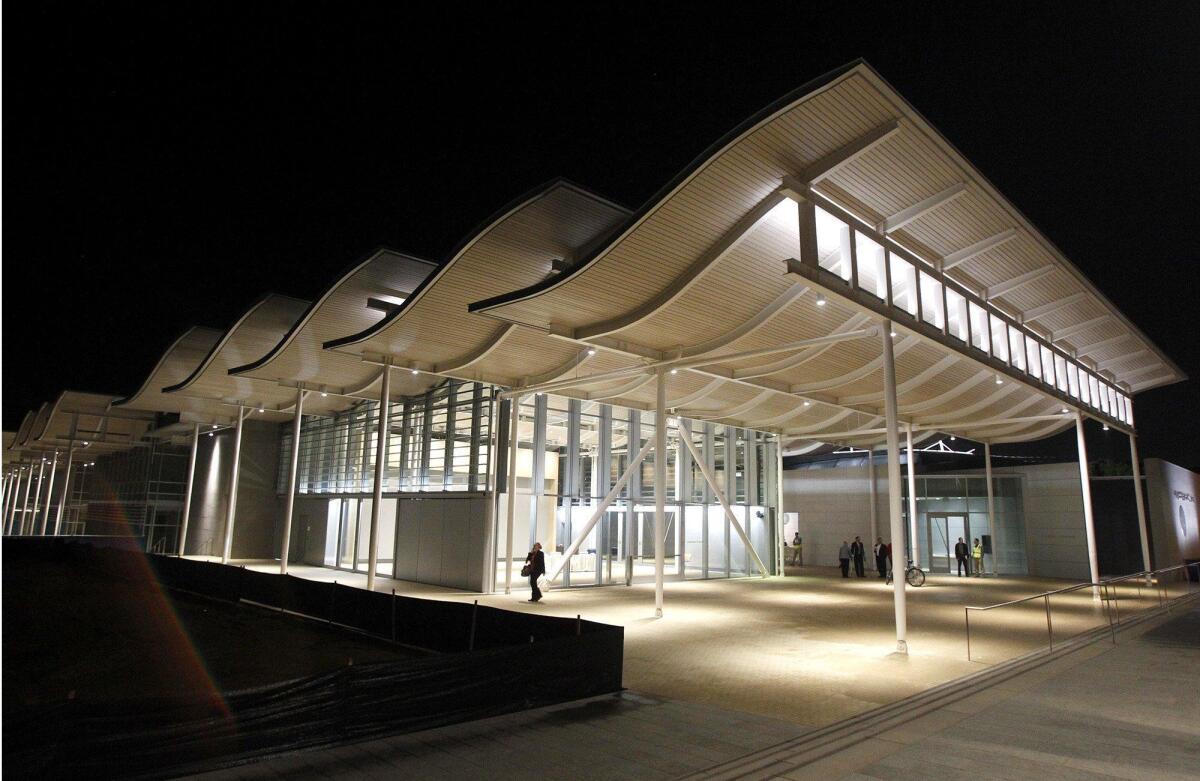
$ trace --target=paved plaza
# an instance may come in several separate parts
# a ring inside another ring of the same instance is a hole
[[[1194,603],[1119,632],[1116,645],[1104,638],[1021,663],[1015,673],[937,689],[926,701],[897,703],[889,715],[873,724],[857,719],[819,731],[784,720],[631,691],[422,732],[280,757],[209,774],[204,778],[471,778],[521,779],[545,776],[585,779],[771,779],[792,781],[848,779],[856,781],[918,777],[1024,779],[1194,778],[1200,753],[1200,703],[1194,695],[1200,680],[1200,608]],[[701,678],[693,692],[709,688]]]
[[[892,589],[877,579],[842,579],[835,568],[790,568],[786,577],[676,582],[666,583],[664,618],[655,619],[653,584],[550,590],[541,604],[528,604],[528,586],[522,581],[512,594],[483,595],[378,578],[376,590],[431,598],[467,601],[508,609],[574,617],[624,626],[625,630],[624,686],[647,695],[760,715],[807,727],[823,726],[909,696],[1015,656],[1046,646],[1046,620],[1041,602],[973,618],[973,659],[967,661],[963,605],[988,605],[1062,587],[1066,582],[1031,578],[961,578],[933,575],[922,588],[908,589],[909,655],[896,654]],[[1054,625],[1057,638],[1107,623],[1103,607],[1085,591],[1054,600]],[[288,571],[297,576],[365,587],[365,575],[316,567],[292,565]],[[277,571],[278,564],[246,563],[252,570]],[[1130,610],[1137,593],[1130,591],[1127,606]]]

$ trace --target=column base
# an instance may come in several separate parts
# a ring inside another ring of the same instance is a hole
[[[906,640],[898,639],[896,645],[896,652],[908,655],[908,648]]]

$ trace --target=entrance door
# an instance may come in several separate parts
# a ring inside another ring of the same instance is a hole
[[[952,573],[956,565],[954,554],[954,548],[960,537],[969,544],[970,537],[968,521],[966,514],[944,513],[928,513],[929,535],[927,543],[930,559],[930,571],[937,573]]]

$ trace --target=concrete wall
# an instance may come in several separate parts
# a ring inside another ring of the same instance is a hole
[[[1089,574],[1078,469],[1077,464],[1065,463],[995,470],[995,474],[1018,474],[1022,476],[1023,505],[1029,575],[1086,580]],[[843,540],[852,540],[855,534],[870,542],[870,500],[866,465],[831,469],[791,470],[784,472],[784,511],[798,513],[806,565],[836,566],[838,550]],[[886,464],[875,464],[877,533],[890,543],[886,471]],[[980,474],[983,470],[964,470],[961,474]],[[787,538],[790,543],[794,527],[788,526]]]
[[[837,566],[837,554],[843,540],[851,541],[855,535],[861,536],[869,548],[873,541],[870,525],[870,488],[867,469],[865,465],[833,469],[793,470],[784,472],[783,499],[785,512],[798,514],[799,528],[803,542],[804,564],[820,566]],[[886,466],[875,464],[877,534],[889,543]],[[786,540],[790,545],[795,529],[795,525],[786,525]]]
[[[243,427],[238,488],[238,502],[231,556],[235,558],[274,558],[278,551],[278,525],[282,515],[282,503],[275,493],[279,454],[278,424],[247,420]],[[233,453],[234,431],[227,430],[210,437],[201,435],[198,448],[186,553],[196,555],[222,555]]]
[[[997,473],[1019,473],[1024,477],[1023,492],[1029,574],[1044,577],[1064,578],[1085,581],[1090,578],[1079,469],[1076,463],[1062,463],[1023,467],[1016,469],[996,470]]]
[[[487,565],[490,552],[490,537],[486,522],[487,498],[482,494],[448,493],[398,497],[395,560],[395,578],[474,591],[487,591]],[[291,561],[320,566],[324,565],[329,503],[333,497],[324,496],[319,498],[299,497],[295,503]]]

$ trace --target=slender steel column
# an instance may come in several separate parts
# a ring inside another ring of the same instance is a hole
[[[867,466],[867,471],[869,487],[870,510],[869,512],[870,534],[869,540],[873,546],[875,541],[879,536],[878,531],[877,504],[877,489],[874,464],[874,453],[873,446],[868,447]]]
[[[74,445],[73,440],[68,448],[67,460],[62,490],[59,504],[56,512],[55,529],[55,536],[61,535],[64,510],[70,498],[70,483],[72,472]]]
[[[655,410],[655,458],[654,465],[655,483],[654,487],[655,503],[654,543],[655,561],[655,612],[657,617],[663,616],[663,595],[665,556],[664,535],[666,524],[665,512],[667,448],[666,387],[666,368],[660,367],[657,372],[657,392]]]
[[[382,503],[383,479],[385,474],[389,435],[390,391],[390,363],[385,363],[382,369],[379,409],[377,415],[378,429],[377,433],[373,499],[369,531],[369,540],[367,586],[369,591],[374,589],[378,556],[378,528]],[[452,401],[447,412],[447,443],[452,438],[454,426],[453,417],[455,412]],[[294,440],[298,442],[300,422],[297,414]],[[447,477],[444,468],[443,482],[445,486]],[[293,481],[295,470],[293,460]]]
[[[245,407],[239,405],[236,425],[230,483],[222,559],[222,563],[228,563],[230,558],[236,515],[236,504],[238,488],[240,461],[240,450],[245,413]]]
[[[54,482],[59,451],[55,450],[52,459],[44,507],[43,506],[42,514],[40,534],[45,537],[47,531],[51,501],[53,493]]]
[[[908,508],[911,558],[914,566],[920,566],[916,496],[915,469],[915,453],[912,435],[912,424],[909,422],[905,424],[907,453]]]
[[[898,409],[895,376],[895,365],[890,322],[885,320],[881,331],[883,347],[884,390],[887,437],[890,532],[893,549],[893,571],[894,603],[897,649],[901,653],[907,653],[906,631],[907,627],[906,611],[904,547],[903,543],[904,533],[901,503],[901,475],[899,461]]]
[[[987,486],[987,507],[988,529],[992,536],[992,574],[998,574],[997,559],[998,547],[997,543],[998,537],[996,532],[995,515],[994,485],[992,473],[992,464],[990,443],[985,442],[985,475]]]
[[[17,533],[18,527],[16,523],[17,507],[20,503],[19,499],[24,469],[18,466],[16,473],[16,480],[14,486],[13,495],[8,510],[8,515],[6,519],[6,534],[12,535]]]
[[[298,465],[302,424],[303,404],[308,392],[298,387],[296,396],[292,435],[292,447],[290,460],[288,488],[285,500],[284,524],[281,545],[281,574],[287,575],[288,560],[294,507],[294,502],[297,486]]]
[[[1141,473],[1140,460],[1136,440],[1136,434],[1130,433],[1129,438],[1132,470],[1139,525],[1140,540],[1142,549],[1143,567],[1144,571],[1152,572],[1151,553],[1147,527],[1147,523]]]
[[[0,507],[0,517],[3,523],[3,532],[6,536],[9,532],[9,512],[13,501],[14,489],[16,482],[17,472],[10,472],[6,477],[4,484],[4,498],[3,503]]]
[[[187,535],[194,482],[195,468],[197,457],[200,425],[197,421],[193,426],[184,497],[177,550],[177,555],[181,557],[185,555]]]
[[[44,457],[40,457],[39,463],[37,484],[35,488],[32,514],[29,519],[28,526],[28,534],[32,536],[36,531],[37,517],[40,505],[44,472],[45,461]]]
[[[22,504],[21,517],[18,534],[24,535],[26,532],[27,520],[29,512],[29,495],[31,487],[33,475],[32,463],[28,467]]]
[[[513,563],[513,541],[516,495],[516,481],[520,396],[513,396],[510,400],[510,411],[507,486],[506,555],[505,594],[511,593],[511,587]]]
[[[776,492],[777,545],[777,561],[776,574],[781,576],[785,575],[785,540],[783,506],[784,488],[783,455],[782,450],[783,444],[781,435],[776,435],[775,444]]]
[[[1085,527],[1088,551],[1090,576],[1092,584],[1099,583],[1099,574],[1093,512],[1090,490],[1090,482],[1083,419],[1080,412],[1074,413],[1076,426],[1079,468]],[[1094,589],[1094,593],[1098,598],[1099,594],[1098,589]]]

